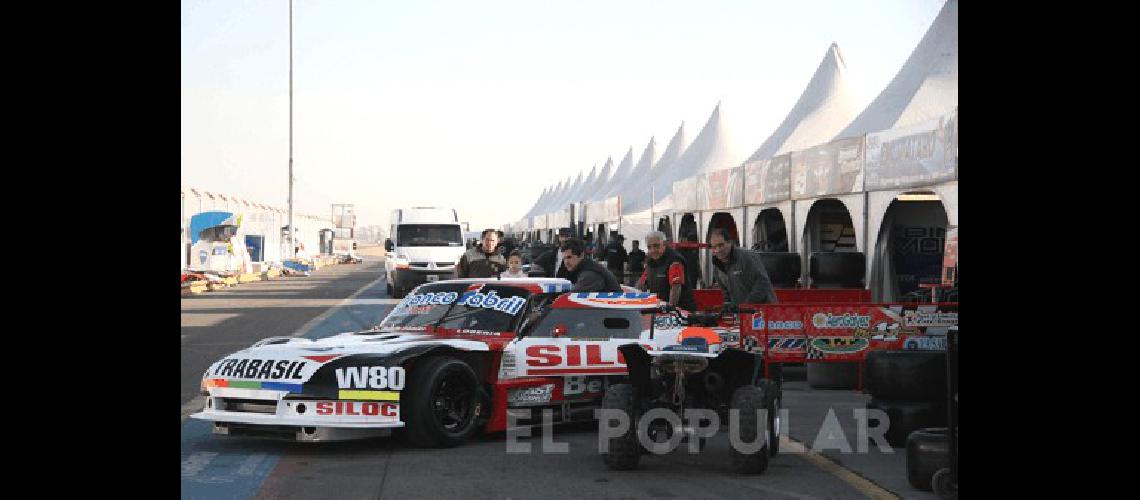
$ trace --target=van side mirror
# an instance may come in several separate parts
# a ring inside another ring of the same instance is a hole
[[[390,252],[394,250],[394,245],[391,239],[386,239],[384,245],[385,251]]]

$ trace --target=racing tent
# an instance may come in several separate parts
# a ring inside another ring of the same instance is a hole
[[[915,288],[923,275],[935,275],[942,248],[939,244],[948,226],[957,226],[958,1],[949,0],[893,79],[865,109],[829,142],[792,155],[792,197],[795,201],[797,235],[812,232],[803,241],[802,255],[809,255],[822,240],[815,237],[810,212],[818,203],[840,200],[850,213],[858,250],[867,253],[866,280],[875,301],[898,300],[908,285]],[[932,251],[900,254],[895,249],[929,247]]]
[[[846,79],[847,69],[838,44],[832,43],[796,102],[780,124],[752,155],[743,163],[744,191],[744,223],[747,228],[741,235],[741,245],[768,251],[797,251],[796,239],[791,232],[796,216],[791,196],[791,152],[804,150],[830,140],[852,120],[857,110],[853,93]]]
[[[657,193],[661,193],[658,186],[663,174],[669,170],[672,164],[678,160],[686,142],[683,121],[660,156],[653,160],[657,150],[653,140],[643,153],[639,165],[648,162],[649,166],[640,166],[649,177],[632,177],[621,195],[622,230],[627,232],[627,240],[643,239],[643,234],[658,228],[657,221],[653,218],[652,205]],[[672,230],[664,231],[669,239],[673,238]],[[637,234],[641,234],[642,238],[633,238]],[[652,153],[649,146],[653,146]]]

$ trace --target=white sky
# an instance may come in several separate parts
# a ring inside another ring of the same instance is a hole
[[[944,0],[678,1],[626,0],[592,1],[404,1],[295,0],[294,7],[294,197],[295,211],[328,216],[331,203],[356,203],[359,225],[386,225],[392,208],[429,205],[454,207],[473,230],[517,221],[533,204],[544,188],[613,157],[615,168],[631,145],[635,162],[652,135],[661,151],[683,120],[691,142],[719,100],[728,137],[744,157],[756,150],[787,114],[831,43],[838,43],[861,111],[894,76],[939,12]],[[181,184],[286,208],[288,187],[288,2],[284,0],[181,1]]]

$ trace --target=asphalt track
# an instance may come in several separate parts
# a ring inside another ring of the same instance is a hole
[[[208,422],[185,418],[203,404],[198,396],[201,375],[212,361],[265,337],[295,335],[316,338],[369,327],[379,322],[396,301],[386,295],[381,260],[367,257],[364,264],[331,266],[309,276],[252,283],[182,299],[182,345],[181,498],[582,498],[936,498],[932,494],[912,489],[905,479],[905,449],[895,448],[884,454],[872,443],[861,453],[853,410],[861,408],[870,397],[853,391],[814,390],[802,381],[802,371],[790,370],[784,393],[789,438],[762,476],[741,476],[728,470],[728,436],[723,431],[711,440],[703,454],[689,454],[685,445],[666,455],[644,455],[638,470],[625,472],[607,470],[598,454],[597,423],[590,422],[555,427],[551,434],[538,427],[518,442],[530,445],[530,453],[509,453],[505,433],[483,436],[453,449],[416,449],[388,437],[341,443],[299,443],[213,436]],[[543,441],[565,444],[565,452],[543,452]],[[805,446],[819,451],[804,453]]]

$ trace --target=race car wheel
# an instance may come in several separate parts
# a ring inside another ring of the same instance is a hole
[[[940,470],[949,467],[949,451],[948,430],[944,428],[925,428],[911,432],[906,441],[906,465],[908,482],[915,488],[924,491],[931,491],[933,487],[933,476]]]
[[[603,459],[608,468],[614,470],[631,470],[637,467],[642,451],[642,447],[637,437],[638,417],[638,397],[636,389],[631,384],[616,384],[607,388],[602,401],[602,409],[625,411],[630,417],[630,425],[628,430],[621,435],[609,439],[609,452],[603,454]]]
[[[413,445],[424,447],[451,447],[461,444],[477,431],[476,421],[482,405],[478,378],[474,370],[466,363],[455,358],[443,356],[430,358],[420,361],[411,371],[407,385],[408,389],[403,392],[401,401],[402,411],[405,415],[406,437]]]
[[[730,410],[739,410],[739,438],[745,443],[755,442],[768,426],[768,421],[758,419],[757,410],[767,408],[770,415],[774,408],[774,402],[768,398],[761,387],[747,385],[739,387],[734,393],[730,403]],[[730,444],[731,465],[733,472],[748,474],[762,474],[768,466],[770,444],[765,444],[758,452],[747,454],[740,451]]]

